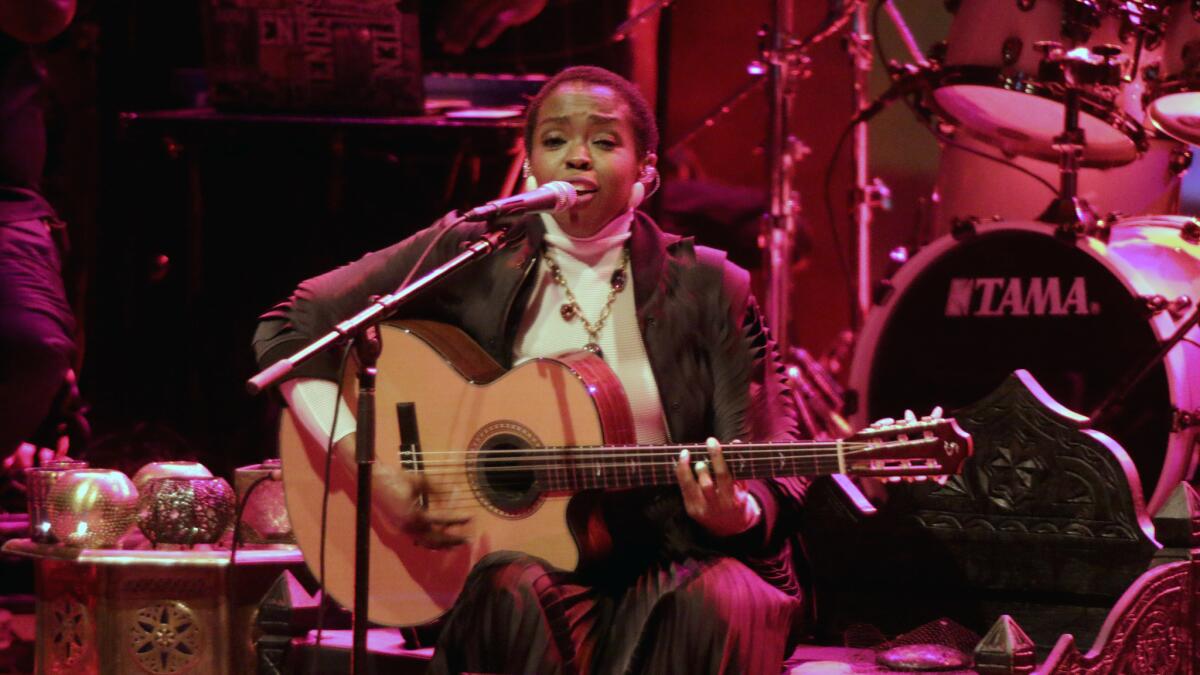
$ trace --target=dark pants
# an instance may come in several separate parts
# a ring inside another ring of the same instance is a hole
[[[74,319],[64,289],[58,252],[45,220],[36,219],[0,223],[0,456],[6,455],[24,440],[29,439],[45,418],[70,366],[74,353]]]
[[[486,556],[472,571],[461,597],[447,618],[429,673],[613,674],[692,675],[716,674],[779,675],[793,622],[800,616],[802,601],[779,591],[739,561],[730,558],[658,564],[645,572],[631,585],[615,590],[578,584],[573,575],[553,568],[538,559],[509,551]]]

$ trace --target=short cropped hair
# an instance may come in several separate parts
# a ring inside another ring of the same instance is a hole
[[[649,105],[638,89],[626,79],[608,70],[594,66],[572,66],[561,71],[549,79],[527,106],[525,120],[525,137],[526,151],[530,152],[533,145],[533,138],[538,119],[538,114],[543,103],[558,87],[566,83],[579,82],[606,86],[614,90],[630,108],[635,135],[635,143],[639,156],[644,156],[656,150],[659,142],[659,133],[655,117]]]

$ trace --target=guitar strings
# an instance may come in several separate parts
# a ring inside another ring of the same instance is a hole
[[[438,460],[431,462],[422,462],[422,467],[405,469],[427,476],[452,476],[469,474],[474,468],[491,463],[507,462],[503,465],[486,467],[489,473],[504,472],[563,471],[569,476],[574,472],[585,471],[591,473],[596,467],[596,463],[587,461],[571,462],[564,461],[537,463],[532,462],[548,458],[558,460],[565,459],[563,454],[534,454],[504,458],[477,458],[471,461]],[[838,452],[821,452],[793,458],[781,458],[764,448],[725,459],[726,463],[751,463],[750,471],[765,462],[772,464],[780,460],[791,463],[794,468],[811,462],[814,468],[827,459],[836,461]],[[604,460],[603,468],[609,469],[610,475],[629,471],[628,464],[620,464],[616,460],[634,460],[649,457],[662,457],[659,452],[596,454],[593,459]],[[844,459],[853,459],[872,450],[873,447],[853,448],[841,453]],[[675,467],[676,459],[666,461],[641,464],[639,470],[646,468]],[[532,460],[512,466],[513,459]],[[739,473],[746,470],[743,466],[738,466]],[[835,468],[837,463],[831,463],[828,468]],[[589,459],[580,456],[580,460]]]
[[[517,465],[508,464],[483,468],[488,473],[550,472],[552,478],[559,471],[569,482],[573,476],[590,478],[597,467],[595,463],[556,463],[525,463]],[[476,472],[482,462],[437,463],[434,467],[409,468],[404,470],[431,477],[446,476],[467,476]],[[733,463],[737,473],[752,473],[759,467],[770,468],[780,459],[773,455],[763,455],[747,457],[737,457],[726,460],[727,465]],[[821,469],[830,470],[838,468],[837,453],[821,453],[790,461],[792,467],[804,469],[811,467],[821,473]],[[608,471],[608,475],[619,479],[622,474],[630,475],[629,464],[607,463],[601,467]],[[676,460],[640,464],[635,470],[641,472],[654,471],[662,466],[673,472]],[[843,454],[843,459],[854,459],[865,450],[852,450]],[[633,455],[626,455],[624,459],[637,458]],[[605,474],[599,474],[598,478],[603,478]],[[613,457],[603,457],[607,460]]]
[[[485,496],[480,494],[482,486],[465,472],[458,472],[458,479],[431,484],[432,491],[426,493],[427,499],[431,498],[440,510],[453,511],[479,507],[488,508]],[[621,489],[639,487],[667,487],[677,484],[674,473],[673,465],[661,481],[656,472],[650,481],[642,481],[637,485],[619,485],[620,475],[609,474],[612,485],[589,485],[592,476],[580,475],[566,480],[563,484],[537,485],[537,478],[530,487],[536,486],[539,494],[555,496],[596,489]],[[917,468],[929,469],[920,475],[907,476],[917,480],[929,479],[947,473],[940,467],[929,466]],[[817,473],[834,473],[838,466],[835,462],[813,463]],[[745,475],[744,470],[735,481],[760,478],[753,475]],[[443,472],[417,472],[426,475],[438,475]]]
[[[452,511],[477,507],[488,507],[479,491],[481,486],[468,479],[436,484],[433,491],[426,494],[441,510]],[[542,495],[556,496],[566,493],[567,495],[586,490],[623,489],[641,487],[669,487],[677,484],[672,471],[666,480],[640,483],[639,485],[622,485],[592,486],[585,485],[565,486],[540,486],[537,491]],[[944,473],[931,471],[925,474],[906,476],[918,480],[931,479]],[[755,479],[754,475],[734,478],[735,482]],[[831,465],[823,468],[831,472],[838,467]]]
[[[594,465],[535,464],[520,466],[500,466],[487,469],[488,473],[505,472],[560,471],[561,483],[557,475],[539,476],[533,480],[549,478],[551,483],[540,488],[543,492],[571,492],[587,489],[606,489],[674,484],[675,461],[643,465],[641,472],[644,476],[646,466],[651,469],[651,480],[638,481],[621,472],[626,466],[612,465],[607,474],[593,475]],[[476,494],[480,482],[472,477],[474,465],[455,461],[455,467],[462,467],[461,471],[414,469],[408,469],[426,477],[453,476],[455,480],[433,483],[433,496],[446,491],[452,494],[445,499],[435,499],[439,507],[449,510],[480,504],[480,497]],[[812,461],[811,467],[815,473],[832,473],[839,468],[836,452],[825,452],[807,456],[803,459]],[[755,479],[755,469],[766,463],[768,469],[777,461],[777,457],[761,454],[750,458],[749,471],[743,464],[734,469],[740,476],[734,480]],[[874,446],[852,450],[843,453],[843,459],[869,452]],[[929,475],[935,475],[941,466],[913,467],[927,470]],[[665,480],[659,480],[658,467],[666,468]],[[610,481],[609,485],[588,485],[606,481]],[[768,470],[763,478],[772,478]],[[797,471],[796,475],[805,475],[804,471]],[[606,458],[610,455],[597,455]]]
[[[678,456],[678,451],[687,450],[693,455],[708,452],[708,448],[702,444],[692,446],[580,446],[560,448],[522,448],[423,450],[419,453],[421,458],[433,455],[439,455],[455,457],[472,453],[479,455],[471,462],[496,461],[509,461],[515,459],[566,458],[571,457],[580,459],[599,458],[607,459],[635,457]],[[740,444],[735,446],[724,446],[723,454],[731,455],[770,454],[777,457],[781,452],[780,448],[797,448],[791,444],[761,445]],[[812,457],[837,457],[838,445],[814,446],[809,453],[789,453],[797,458]],[[841,446],[842,454],[870,452],[881,447],[877,445],[846,443]],[[453,465],[461,464],[462,460],[436,458],[421,463],[439,463]],[[927,444],[923,438],[908,442],[914,445]]]
[[[643,464],[644,466],[673,465],[677,460],[674,456],[653,452],[599,453],[592,455],[581,455],[557,452],[542,453],[514,454],[502,457],[483,456],[453,460],[447,459],[420,461],[421,468],[450,469],[484,466],[490,471],[521,471],[585,467],[592,468],[598,463],[624,470],[628,465],[620,463],[632,460],[660,459],[664,461]],[[745,451],[740,449],[737,454],[725,456],[725,463],[774,461],[781,460],[796,464],[832,459],[836,460],[839,454],[836,450],[831,452],[825,451],[783,458],[775,451],[764,449]],[[873,454],[873,446],[858,448],[849,448],[840,453],[843,458],[850,459]],[[692,453],[692,458],[709,462],[707,453]],[[413,463],[401,457],[398,461],[403,465]],[[425,473],[439,473],[427,469]],[[467,455],[467,450],[456,454]],[[442,473],[457,473],[454,471],[442,471]],[[452,450],[444,454],[455,454]]]
[[[726,451],[777,451],[781,448],[793,450],[825,450],[870,448],[887,447],[902,443],[918,443],[941,442],[939,438],[919,436],[914,438],[875,443],[870,443],[863,441],[844,441],[839,444],[835,441],[747,443],[723,444],[722,448]],[[579,451],[620,450],[659,453],[679,451],[684,449],[707,450],[706,444],[702,442],[693,444],[647,445],[635,444],[593,445],[582,445],[547,448],[543,446],[520,448],[499,448],[487,449],[486,452],[493,454],[518,454],[533,451],[552,451],[560,454]],[[421,455],[456,454],[471,451],[481,451],[477,449],[422,450]]]
[[[452,510],[481,505],[478,481],[471,478],[472,470],[484,465],[487,473],[557,471],[564,477],[563,484],[541,488],[543,492],[557,493],[593,489],[673,485],[676,459],[671,457],[676,449],[688,449],[696,460],[709,461],[706,444],[655,446],[632,445],[624,446],[577,446],[546,451],[540,448],[522,448],[479,450],[438,450],[420,451],[422,469],[405,469],[428,477],[453,476],[455,480],[434,483],[431,495],[440,509]],[[768,468],[779,460],[780,448],[806,449],[803,443],[755,443],[724,446],[727,464],[743,463],[735,470],[741,476],[735,480],[754,479],[758,476],[746,475],[745,461],[750,463],[749,471],[766,464]],[[796,467],[809,465],[819,473],[833,472],[837,467],[838,447],[836,443],[813,442],[814,452],[783,459]],[[640,464],[641,473],[648,468],[654,478],[639,485],[584,485],[603,480],[620,481],[622,472],[629,467],[615,461],[663,457],[665,461]],[[841,444],[843,460],[871,454],[880,448],[880,444],[850,442]],[[595,461],[602,461],[608,473],[594,477]],[[918,445],[938,439],[919,437],[906,442]],[[659,466],[667,470],[666,480],[656,481]],[[456,459],[423,460],[427,456],[460,456]],[[461,456],[480,452],[488,453],[466,461]],[[438,499],[437,494],[450,492],[445,499]],[[601,452],[605,447],[624,452]],[[400,465],[410,463],[401,458]],[[526,461],[513,466],[515,460]],[[796,475],[806,475],[799,470]],[[506,463],[498,466],[485,465]]]

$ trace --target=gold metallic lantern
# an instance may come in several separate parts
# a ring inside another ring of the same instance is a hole
[[[241,542],[255,544],[296,543],[285,505],[283,485],[278,475],[281,469],[280,459],[267,459],[260,464],[241,467],[235,470],[234,483],[239,501],[244,501],[241,524]],[[259,479],[265,479],[254,487]]]
[[[233,490],[223,478],[210,477],[161,477],[149,481],[138,503],[137,524],[148,540],[155,544],[172,544],[187,545],[215,543],[227,529],[233,517],[235,506]]]
[[[141,467],[134,475],[132,480],[140,493],[144,491],[147,484],[154,479],[165,477],[211,477],[213,473],[201,463],[192,461],[161,461],[148,463]]]
[[[30,527],[29,534],[32,541],[42,543],[53,543],[57,541],[51,532],[51,526],[49,514],[49,498],[51,490],[60,476],[68,470],[87,468],[87,462],[72,460],[57,460],[41,466],[28,468],[24,471],[27,494],[27,503]]]

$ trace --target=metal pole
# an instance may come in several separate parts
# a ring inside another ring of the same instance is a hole
[[[773,0],[774,18],[766,54],[769,95],[769,133],[767,141],[767,157],[770,182],[770,208],[766,234],[765,249],[769,274],[767,293],[766,314],[778,342],[781,353],[786,353],[790,342],[791,268],[798,202],[792,190],[793,156],[788,130],[788,124],[792,91],[789,47],[794,21],[792,0]]]
[[[871,301],[871,229],[873,218],[874,189],[870,182],[868,125],[865,121],[857,125],[854,134],[855,197],[856,256],[857,270],[856,282],[857,317],[864,317],[869,309]],[[855,12],[854,31],[850,38],[850,53],[854,70],[854,84],[855,110],[863,110],[872,103],[869,94],[869,78],[873,60],[871,48],[873,38],[870,34],[868,20],[868,3],[863,2]],[[857,325],[856,319],[852,316],[852,324]]]

